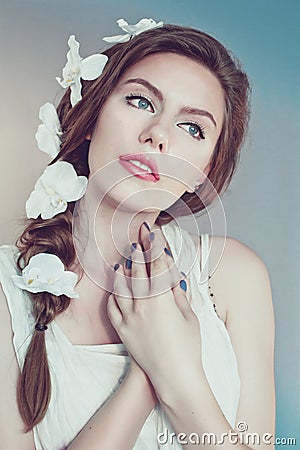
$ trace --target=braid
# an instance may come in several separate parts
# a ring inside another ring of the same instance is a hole
[[[45,415],[51,398],[51,383],[45,341],[45,332],[35,329],[25,357],[25,361],[20,374],[17,387],[17,400],[20,413],[26,428],[26,432],[30,431]],[[75,259],[75,251],[72,238],[71,227],[72,214],[68,209],[66,212],[47,220],[37,219],[31,220],[20,237],[17,243],[20,253],[17,263],[20,270],[27,264],[30,258],[36,254],[43,252],[53,253],[59,257],[66,267],[71,266]],[[49,325],[56,316],[68,308],[71,299],[64,295],[56,296],[47,292],[40,292],[35,294],[30,293],[33,306],[32,311],[36,324]]]
[[[116,44],[104,52],[110,58],[101,77],[92,81],[82,81],[82,100],[72,108],[70,102],[70,88],[66,91],[57,109],[62,131],[60,152],[50,164],[62,159],[72,164],[78,175],[89,176],[88,158],[89,142],[85,136],[93,133],[100,113],[105,102],[126,71],[135,64],[147,56],[157,53],[173,52],[195,60],[212,72],[219,81],[224,91],[225,105],[223,128],[211,159],[211,167],[208,177],[216,192],[221,193],[227,186],[235,170],[248,123],[250,89],[247,77],[222,45],[212,37],[201,31],[174,25],[164,25],[164,27],[152,29],[138,35],[126,43]],[[28,431],[45,417],[50,398],[51,392],[50,376],[45,345],[45,335],[43,331],[35,330],[27,352],[18,385],[18,403],[20,412]],[[59,257],[67,269],[74,264],[76,257],[72,236],[72,214],[75,203],[69,203],[67,211],[47,220],[37,219],[30,221],[16,244],[20,251],[18,265],[21,270],[27,264],[31,257],[42,252],[54,254]],[[46,326],[59,314],[69,307],[70,299],[65,296],[55,296],[48,293],[30,294],[33,304],[33,314],[36,322]],[[184,193],[182,199],[185,204],[184,210],[180,206],[180,200],[165,211],[161,211],[156,221],[157,224],[169,223],[175,216],[186,215],[187,207],[191,213],[202,211],[206,207],[196,194]],[[202,198],[212,200],[213,194],[206,181],[201,192]]]

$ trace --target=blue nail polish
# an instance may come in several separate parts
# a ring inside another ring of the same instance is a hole
[[[115,271],[119,268],[119,264],[117,262],[114,266],[114,271]]]
[[[131,251],[134,251],[137,247],[137,243],[132,243],[131,246]]]
[[[185,280],[181,280],[180,283],[181,290],[182,289],[186,292],[187,289],[187,285]]]
[[[164,250],[167,255],[172,256],[169,250],[165,247]]]
[[[143,222],[144,226],[148,229],[149,232],[150,230],[150,228],[147,222]]]
[[[132,265],[132,261],[131,258],[127,258],[129,259],[126,259],[126,267],[127,269],[131,269]]]
[[[149,236],[149,240],[152,241],[154,240],[155,236],[154,232],[150,232]]]

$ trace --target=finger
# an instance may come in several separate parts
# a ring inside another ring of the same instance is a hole
[[[136,248],[132,250],[131,257],[132,261],[131,274],[131,282],[132,290],[134,301],[149,297],[150,282],[146,268],[144,253],[141,246],[138,244],[136,244]]]
[[[144,222],[140,228],[140,238],[142,242],[142,248],[144,249],[145,255],[147,273],[151,276],[151,267],[148,267],[150,262],[156,259],[160,255],[165,256],[165,260],[161,261],[162,265],[164,262],[167,264],[167,268],[165,269],[167,273],[162,275],[164,279],[165,288],[159,287],[158,294],[162,290],[164,291],[175,285],[180,279],[181,275],[175,263],[171,253],[166,247],[167,244],[164,236],[162,232],[159,228],[151,230],[150,228],[146,226]]]
[[[183,272],[180,272],[180,278],[179,282],[183,279],[186,283],[186,296],[189,303],[191,304],[192,295],[191,294],[190,280],[188,276]]]
[[[176,304],[179,309],[185,318],[187,318],[194,314],[189,301],[188,298],[187,293],[188,285],[187,278],[182,276],[182,277],[180,281],[177,285],[176,284],[172,290]]]
[[[167,244],[161,230],[157,229],[158,230],[154,230],[154,238],[151,243],[151,268],[150,272],[151,292],[154,295],[162,294],[173,287],[177,283],[180,278],[180,274],[170,251],[166,246]]]
[[[131,255],[130,255],[126,258],[124,258],[120,264],[121,265],[122,265],[123,270],[127,285],[127,286],[131,293],[132,293],[131,278],[131,267],[132,263],[131,259]]]
[[[150,274],[150,256],[151,238],[153,234],[149,226],[146,222],[143,222],[141,226],[140,225],[139,236],[139,242],[144,253],[144,257],[146,266],[146,270],[149,278]]]
[[[118,265],[120,266],[115,270],[115,275],[113,289],[114,297],[119,308],[122,314],[125,320],[132,311],[132,306],[133,299],[131,290],[128,287],[122,265]]]
[[[148,277],[150,277],[150,273],[151,249],[151,242],[154,236],[154,235],[149,226],[146,222],[143,222],[140,228],[139,237],[139,242],[141,246],[144,253],[144,257],[146,266],[146,270],[148,275]]]
[[[141,246],[143,251],[147,251],[150,247],[150,242],[149,237],[151,230],[148,224],[146,226],[146,222],[142,222],[144,223],[140,226],[139,235],[139,243]]]
[[[116,330],[117,331],[121,324],[123,319],[122,314],[120,310],[114,297],[113,293],[108,297],[107,302],[107,313],[108,317],[111,322],[111,323]]]

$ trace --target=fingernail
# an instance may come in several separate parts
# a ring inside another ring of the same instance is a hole
[[[169,250],[165,247],[164,250],[167,255],[172,256]]]
[[[134,251],[137,247],[137,243],[132,243],[131,246],[131,251]]]
[[[132,261],[131,258],[127,258],[129,259],[126,259],[126,267],[127,269],[131,269],[132,265]]]
[[[185,273],[181,271],[180,273],[185,277],[187,275]]]
[[[149,236],[149,240],[152,241],[153,241],[155,236],[154,232],[150,232]]]
[[[117,262],[114,266],[114,271],[115,271],[119,268],[119,264]]]
[[[147,222],[143,222],[144,226],[148,229],[149,232],[150,230],[150,228]]]
[[[185,280],[181,280],[180,283],[181,290],[182,289],[186,292],[187,289],[187,285]]]

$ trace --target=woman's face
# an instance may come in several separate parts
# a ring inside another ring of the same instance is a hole
[[[224,105],[224,95],[219,82],[205,67],[186,57],[171,53],[160,53],[148,56],[130,68],[121,79],[103,107],[92,136],[89,154],[90,176],[97,174],[97,187],[108,195],[118,204],[126,203],[127,207],[140,210],[144,207],[162,210],[170,206],[186,191],[193,192],[194,185],[203,181],[203,172],[208,172],[210,159],[222,128]],[[147,159],[142,162],[150,165],[149,172],[155,172],[154,163],[159,175],[148,175],[133,163],[140,157]],[[123,163],[125,159],[133,161]]]

